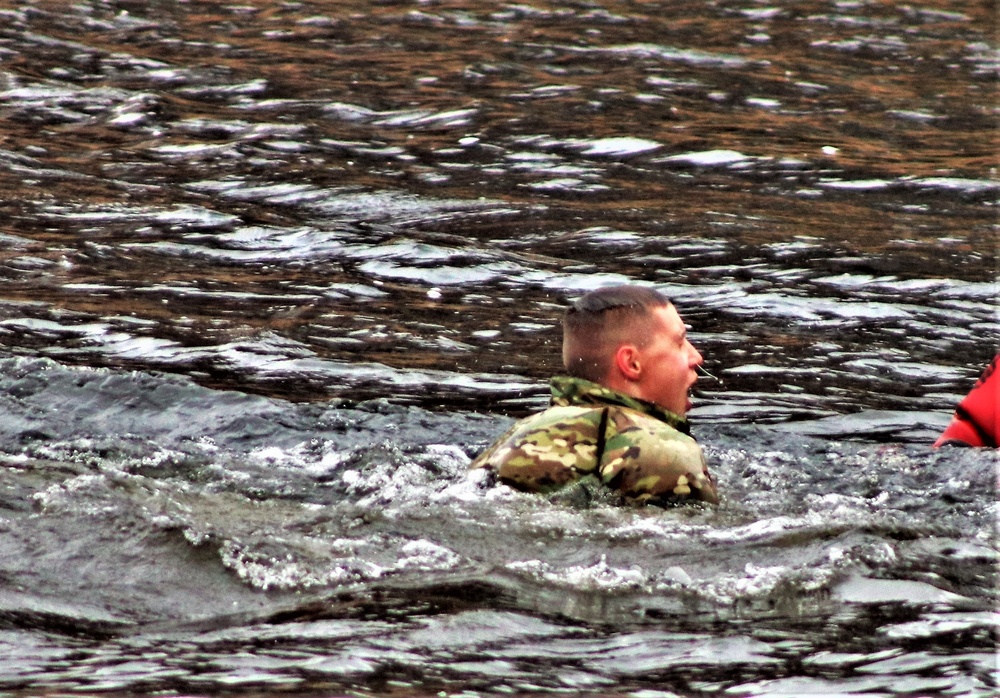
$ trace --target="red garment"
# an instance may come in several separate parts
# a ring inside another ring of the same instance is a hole
[[[952,421],[933,445],[937,447],[947,444],[981,447],[996,447],[1000,430],[998,423],[997,403],[1000,392],[1000,373],[997,369],[1000,361],[1000,354],[997,354],[968,394],[957,406]]]

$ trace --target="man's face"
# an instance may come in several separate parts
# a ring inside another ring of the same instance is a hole
[[[692,405],[688,394],[697,379],[696,368],[702,364],[703,358],[688,340],[685,326],[673,304],[654,310],[654,321],[650,329],[651,337],[647,345],[639,350],[642,371],[638,381],[639,397],[652,402],[680,416],[684,417]]]

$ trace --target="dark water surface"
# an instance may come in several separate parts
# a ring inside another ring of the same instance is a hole
[[[62,2],[0,0],[0,607],[0,691],[17,692],[523,694],[991,696],[996,690],[996,452],[927,448],[998,345],[997,202],[997,12],[994,2],[523,2]],[[570,493],[548,502],[465,476],[469,459],[516,416],[545,404],[545,378],[558,369],[560,309],[582,291],[624,280],[654,284],[675,299],[716,381],[702,379],[692,417],[726,500],[718,509],[630,510]]]

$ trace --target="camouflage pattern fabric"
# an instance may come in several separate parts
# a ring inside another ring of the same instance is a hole
[[[557,377],[552,380],[552,407],[518,422],[473,462],[471,468],[487,468],[495,471],[500,481],[522,491],[550,493],[591,474],[632,502],[663,504],[697,499],[717,504],[718,498],[701,449],[689,433],[684,419],[653,404],[625,395],[588,381],[569,377]]]

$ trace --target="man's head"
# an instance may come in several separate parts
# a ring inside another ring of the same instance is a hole
[[[702,362],[702,357],[688,341],[684,324],[670,300],[653,289],[637,286],[614,286],[596,290],[581,297],[565,312],[564,324],[563,360],[568,374],[592,381],[626,394],[652,402],[683,417],[690,407],[689,391],[697,379],[696,369]]]

